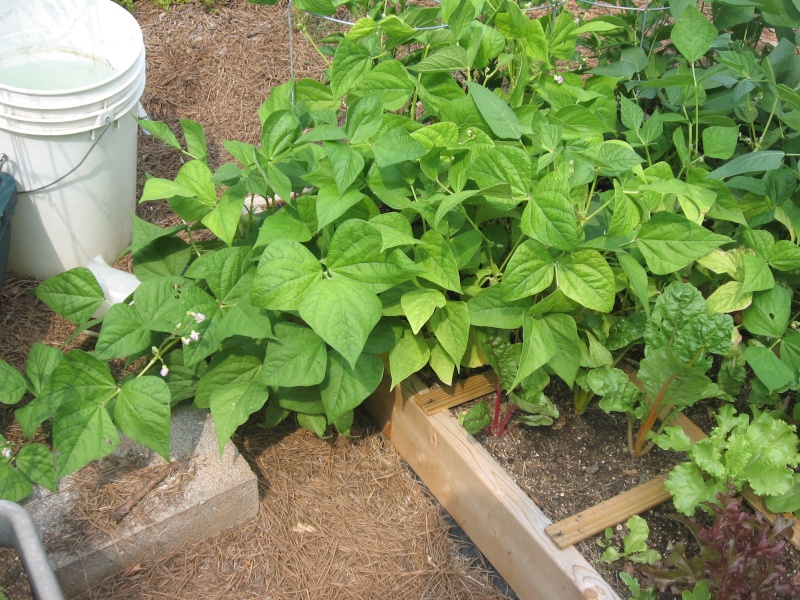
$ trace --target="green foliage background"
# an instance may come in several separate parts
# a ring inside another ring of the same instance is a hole
[[[260,109],[261,143],[224,142],[235,162],[211,170],[202,125],[183,119],[178,136],[161,122],[141,125],[187,159],[174,179],[148,178],[141,201],[166,200],[184,223],[167,230],[134,218],[133,265],[142,284],[128,303],[115,305],[105,317],[93,352],[34,347],[23,375],[0,361],[0,401],[10,405],[32,396],[15,414],[27,437],[44,423],[52,423],[54,453],[43,445],[6,446],[0,465],[0,496],[19,500],[37,483],[53,488],[60,477],[114,450],[120,431],[168,458],[170,407],[187,400],[214,416],[220,448],[253,414],[268,428],[295,414],[300,425],[318,433],[349,432],[355,410],[389,372],[392,386],[426,367],[447,384],[465,367],[491,366],[523,425],[548,425],[559,413],[544,391],[553,376],[573,387],[578,414],[597,396],[603,409],[625,413],[636,433],[630,450],[639,457],[657,443],[686,451],[691,461],[673,476],[671,490],[687,513],[726,479],[756,486],[787,510],[800,509],[792,468],[798,464],[795,399],[800,380],[797,283],[800,272],[798,176],[800,149],[800,56],[797,52],[800,8],[795,0],[713,3],[708,16],[684,0],[669,3],[669,11],[600,16],[584,21],[562,10],[533,19],[513,1],[444,0],[439,7],[301,0],[295,8],[322,14],[348,9],[356,25],[317,44],[328,69],[325,83],[303,79],[275,87]],[[724,469],[657,420],[701,401],[723,404],[741,394],[747,366],[754,375],[749,395],[756,417],[731,428],[721,422],[714,449],[728,448]],[[89,326],[103,294],[88,269],[74,269],[41,284],[36,295],[81,328]],[[759,475],[733,464],[766,431],[780,431]],[[118,358],[140,366],[117,382],[106,363]],[[644,353],[633,374],[618,367],[631,347]],[[479,430],[493,418],[482,406],[464,421]],[[253,194],[269,200],[266,212],[243,211]],[[763,28],[774,29],[777,45],[760,44]],[[200,242],[199,229],[215,235]]]

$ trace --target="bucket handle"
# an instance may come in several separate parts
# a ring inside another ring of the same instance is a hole
[[[57,184],[75,172],[83,164],[100,141],[111,125],[113,121],[111,115],[106,115],[104,119],[105,125],[101,133],[97,137],[89,149],[76,166],[63,175],[48,184],[29,190],[24,190],[17,192],[20,194],[28,194],[41,191]],[[0,168],[7,158],[5,155],[1,155],[6,158],[0,162]]]

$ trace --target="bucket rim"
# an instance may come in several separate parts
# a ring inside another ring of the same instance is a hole
[[[143,33],[137,20],[130,12],[115,2],[111,1],[96,3],[91,3],[87,1],[75,2],[76,6],[81,4],[88,8],[90,4],[104,11],[108,11],[121,22],[125,22],[126,29],[125,33],[130,36],[136,47],[139,50],[135,58],[121,68],[116,70],[110,75],[89,85],[73,88],[67,88],[56,90],[33,90],[29,88],[19,87],[0,82],[0,88],[9,92],[24,95],[28,95],[35,91],[37,96],[56,96],[73,94],[103,86],[130,71],[145,54],[145,47]]]
[[[19,118],[10,120],[0,112],[0,130],[12,135],[54,137],[61,137],[93,131],[103,127],[100,117],[109,112],[113,112],[113,122],[119,121],[134,110],[141,98],[145,85],[146,79],[143,73],[135,88],[131,88],[131,92],[114,105],[100,111],[96,111],[89,115],[84,114],[82,119],[74,118],[64,121],[36,119],[32,120]],[[31,127],[32,124],[38,124],[43,127]]]
[[[35,110],[66,110],[72,108],[78,108],[91,104],[123,92],[137,82],[146,66],[145,49],[143,45],[138,57],[124,70],[115,71],[114,74],[96,82],[85,86],[72,88],[63,88],[56,90],[36,90],[29,88],[22,88],[0,83],[0,106],[11,106],[18,109],[31,109],[30,104],[22,102],[23,99],[38,98],[46,98],[52,100],[74,96],[87,92],[94,92],[98,93],[116,83],[116,89],[94,98],[77,99],[78,103],[61,106],[43,107],[36,105]]]
[[[25,97],[35,96],[36,97],[56,97],[69,96],[100,89],[118,80],[123,79],[141,62],[145,62],[145,48],[142,40],[139,52],[136,58],[132,61],[124,68],[115,70],[109,75],[92,83],[81,86],[68,88],[63,88],[52,90],[40,90],[24,87],[20,87],[4,83],[0,81],[0,90]],[[48,47],[53,48],[59,49],[56,47]]]

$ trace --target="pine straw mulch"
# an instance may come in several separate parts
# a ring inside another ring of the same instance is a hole
[[[290,425],[267,431],[252,425],[237,435],[237,444],[259,477],[261,503],[257,520],[191,545],[151,565],[137,565],[98,587],[74,597],[83,600],[157,598],[260,598],[280,599],[285,598],[500,598],[483,566],[464,558],[452,541],[438,509],[387,441],[362,421],[351,440],[341,437],[322,442],[314,435]],[[130,490],[121,494],[118,487],[94,502],[97,512],[83,516],[105,528],[113,527],[108,515]]]
[[[463,558],[476,555],[474,548],[464,553],[452,538],[446,517],[384,438],[362,421],[355,438],[324,441],[289,424],[271,432],[249,427],[234,440],[258,475],[261,503],[257,520],[184,549],[153,564],[140,564],[77,597],[89,599],[164,598],[427,598],[499,598],[480,559]],[[245,0],[219,0],[211,12],[198,0],[163,11],[148,0],[136,2],[134,12],[143,30],[147,54],[147,84],[141,101],[150,118],[165,121],[179,134],[178,118],[199,120],[206,128],[212,168],[229,159],[221,143],[227,138],[256,143],[261,135],[256,111],[272,87],[289,80],[289,50],[285,3],[274,7],[253,5]],[[33,342],[63,347],[75,327],[50,311],[30,293],[39,281],[9,273],[0,295],[0,357],[22,370]],[[84,524],[75,540],[94,535],[113,535],[112,511],[154,474],[150,468],[135,477],[89,466],[81,493],[86,501],[73,515]],[[139,193],[146,173],[165,178],[173,178],[186,158],[150,136],[139,136]],[[11,600],[31,598],[16,552],[0,549],[0,582]],[[293,50],[297,77],[321,77],[324,66],[309,43],[295,30]],[[137,216],[165,227],[178,221],[165,202],[151,202],[137,206]],[[0,432],[16,444],[23,441],[11,408],[0,405]],[[180,494],[180,468],[150,494]],[[66,346],[91,349],[95,338],[83,334]],[[146,511],[146,500],[126,518],[141,518]],[[129,258],[116,265],[130,270]],[[46,440],[46,432],[39,431],[36,440]]]
[[[112,540],[116,543],[123,543],[129,534],[125,530],[126,526],[146,526],[154,523],[159,511],[179,509],[185,495],[184,484],[196,474],[194,456],[176,460],[169,463],[140,446],[126,443],[125,453],[116,453],[91,463],[61,482],[59,493],[69,493],[69,506],[56,531],[44,531],[42,538],[49,553],[70,553],[75,549]]]
[[[147,81],[142,104],[150,119],[166,122],[179,135],[178,119],[190,119],[203,124],[207,136],[210,166],[215,167],[231,159],[221,144],[225,139],[256,143],[260,140],[261,126],[256,112],[273,87],[290,80],[289,46],[285,0],[278,6],[255,5],[245,0],[218,0],[212,12],[197,0],[164,11],[148,0],[140,0],[135,5],[134,13],[143,31],[147,55]],[[151,136],[139,136],[139,181],[142,186],[146,172],[161,177],[173,177],[187,158]],[[302,35],[295,31],[293,37],[294,66],[296,77],[321,78],[324,68],[320,58]],[[136,214],[143,219],[166,226],[176,223],[176,217],[163,202],[149,202],[138,206]]]

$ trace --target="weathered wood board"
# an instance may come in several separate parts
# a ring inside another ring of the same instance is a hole
[[[560,548],[565,548],[605,530],[634,516],[661,504],[672,498],[664,487],[664,478],[657,477],[649,481],[580,512],[568,518],[547,527],[546,531]]]

